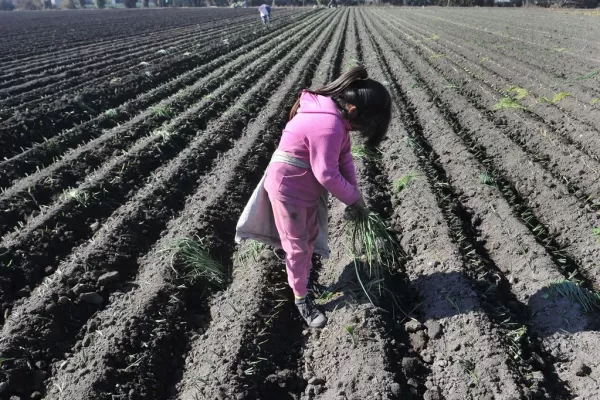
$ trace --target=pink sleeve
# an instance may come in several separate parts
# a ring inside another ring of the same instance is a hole
[[[342,148],[339,159],[339,169],[342,175],[348,182],[354,186],[357,186],[357,180],[356,171],[353,159],[351,152],[351,141],[348,135],[346,135]]]
[[[346,132],[343,130],[330,129],[312,133],[306,137],[308,142],[311,168],[317,180],[335,197],[347,205],[355,204],[360,198],[360,193],[357,186],[346,179],[340,171],[340,165],[341,155],[344,145]]]

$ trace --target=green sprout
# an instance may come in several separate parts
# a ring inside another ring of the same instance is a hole
[[[516,100],[521,100],[527,97],[529,94],[528,90],[520,87],[521,86],[516,85],[515,86],[511,86],[508,90],[509,93],[513,93]]]
[[[171,115],[172,111],[170,107],[153,107],[151,110],[152,115],[156,117],[160,117],[167,118],[171,117]]]
[[[381,156],[379,151],[370,149],[363,145],[353,145],[351,148],[351,153],[354,158],[360,159],[373,160],[379,158]]]
[[[486,185],[492,186],[496,184],[496,179],[491,175],[487,173],[484,173],[479,175],[480,182]]]
[[[431,61],[444,58],[446,57],[445,54],[439,53],[433,53],[429,58],[430,62]]]
[[[244,240],[240,245],[236,254],[234,258],[235,262],[239,265],[243,265],[247,264],[251,262],[257,263],[259,258],[260,252],[267,247],[264,243],[254,240]]]
[[[555,94],[552,99],[543,96],[539,98],[538,102],[543,103],[557,103],[567,97],[569,97],[572,95],[568,92],[562,92]]]
[[[115,109],[109,109],[104,112],[104,115],[109,118],[113,118],[117,116],[118,115],[118,111]]]
[[[159,129],[153,133],[155,135],[161,138],[163,142],[166,142],[170,140],[170,139],[175,133],[172,129],[166,128],[162,128],[164,129]]]
[[[505,109],[527,109],[511,97],[503,97],[498,103],[494,105],[494,110]]]
[[[173,258],[181,268],[182,274],[185,279],[193,283],[202,280],[219,288],[223,287],[226,280],[226,271],[224,266],[209,254],[208,248],[207,239],[196,236],[195,238],[180,238],[173,241],[165,250],[171,252]]]
[[[73,200],[85,207],[87,207],[91,197],[89,193],[81,189],[74,188],[72,189],[68,189],[63,193],[64,198]]]
[[[398,193],[407,188],[410,183],[418,177],[418,175],[414,173],[411,172],[398,179],[394,184],[394,193]]]
[[[356,346],[355,334],[355,330],[354,326],[350,325],[349,325],[345,327],[346,332],[350,338],[354,347]]]
[[[480,380],[478,376],[475,372],[475,363],[471,360],[459,360],[459,363],[466,374],[470,376],[472,383],[474,383],[478,388],[479,386]]]
[[[509,348],[513,355],[513,359],[520,360],[522,355],[522,350],[521,341],[525,336],[527,332],[527,328],[524,326],[520,327],[520,328],[508,331],[506,335],[507,339],[509,343]]]

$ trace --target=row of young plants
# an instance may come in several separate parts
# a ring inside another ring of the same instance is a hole
[[[579,389],[581,385],[560,366],[569,350],[558,356],[554,351],[558,343],[576,353],[581,353],[573,336],[554,334],[565,327],[557,327],[557,321],[551,322],[539,317],[551,308],[560,313],[573,308],[560,299],[566,293],[569,301],[579,298],[584,300],[581,310],[575,311],[571,318],[579,321],[586,327],[588,319],[586,313],[597,307],[596,295],[572,277],[578,273],[577,266],[550,246],[552,239],[547,233],[532,225],[534,215],[514,201],[516,192],[500,175],[495,174],[483,148],[467,140],[464,150],[459,150],[461,144],[456,141],[454,145],[444,142],[440,148],[457,147],[456,152],[467,155],[459,162],[455,158],[438,157],[444,166],[442,170],[449,171],[452,182],[443,188],[458,184],[462,193],[469,180],[478,175],[484,190],[464,199],[471,211],[463,210],[476,216],[479,223],[471,232],[481,231],[487,239],[482,260],[477,260],[479,246],[461,245],[466,256],[475,259],[468,262],[471,267],[470,273],[484,292],[486,301],[498,300],[500,305],[490,308],[507,327],[506,343],[517,361],[526,365],[519,365],[520,374],[529,381],[536,376],[535,369],[540,369],[545,375],[546,391],[557,395],[568,390],[561,382],[568,382],[571,389]],[[442,111],[444,117],[455,132],[457,138],[465,138],[465,128],[450,115]],[[506,265],[506,261],[514,257],[515,252],[519,252],[524,259],[522,266]],[[452,135],[434,136],[435,129],[423,130],[432,136],[433,143],[446,140]],[[435,95],[429,81],[419,79],[429,96]],[[459,224],[474,220],[474,216],[463,217],[454,219]],[[548,253],[545,258],[537,257],[534,262],[528,254]],[[434,104],[443,111],[448,106],[438,99]],[[506,240],[505,235],[518,235],[518,245],[511,239]],[[465,164],[474,163],[470,174],[465,171]],[[535,272],[534,280],[527,279],[531,267]],[[541,359],[541,355],[557,364],[547,364]],[[504,232],[498,230],[499,225],[511,230]],[[493,209],[488,210],[489,203],[493,204]],[[475,166],[479,161],[484,168]],[[490,185],[499,187],[489,190]],[[499,281],[493,275],[502,277]],[[530,320],[529,314],[536,316]],[[469,239],[467,234],[462,240]],[[536,384],[544,384],[542,380]],[[471,152],[475,155],[467,156]],[[480,169],[479,175],[475,172]]]
[[[105,46],[123,45],[122,37],[132,38],[133,44],[141,38],[154,34],[178,30],[182,28],[216,21],[225,20],[242,15],[251,15],[250,10],[233,11],[226,9],[204,9],[191,12],[181,12],[181,10],[157,10],[146,12],[142,19],[140,14],[128,13],[101,13],[70,14],[64,13],[58,17],[57,14],[22,13],[10,15],[4,13],[3,25],[7,27],[6,40],[1,43],[0,61],[4,67],[10,69],[33,64],[38,61],[49,61],[50,55],[59,52],[66,56],[73,55],[79,52],[84,56],[89,51]],[[72,29],[67,32],[63,31],[66,20]],[[25,31],[37,39],[33,43]],[[114,26],[114,29],[107,29],[107,26]]]
[[[557,82],[556,78],[543,71],[531,69],[517,61],[511,63],[502,58],[497,57],[494,51],[462,41],[460,37],[446,31],[446,26],[438,27],[427,26],[428,30],[404,20],[403,27],[406,34],[433,54],[441,55],[440,61],[447,60],[456,66],[460,66],[460,75],[474,79],[489,90],[484,91],[463,87],[475,83],[470,79],[460,79],[461,84],[453,89],[460,91],[469,90],[480,95],[495,98],[493,110],[515,111],[512,118],[507,118],[505,123],[512,123],[516,116],[522,116],[527,120],[510,128],[524,131],[523,127],[533,123],[541,126],[530,129],[546,132],[556,141],[575,148],[597,160],[598,152],[588,144],[597,142],[598,129],[590,110],[594,105],[597,95],[594,91],[588,92],[580,85],[591,80],[599,73],[593,70],[582,77],[573,81]],[[443,30],[442,36],[430,33],[434,30]],[[488,56],[480,57],[475,55],[489,52]],[[535,76],[535,86],[533,82],[531,76]],[[533,135],[531,141],[537,136]],[[437,36],[436,40],[430,39]],[[569,122],[564,122],[567,117]]]
[[[279,30],[275,29],[271,34],[256,39],[231,51],[224,54],[212,61],[192,69],[114,108],[108,109],[94,118],[49,139],[34,145],[30,148],[7,160],[0,162],[0,187],[7,188],[17,180],[34,172],[42,170],[51,163],[56,162],[60,156],[67,151],[80,145],[87,140],[91,141],[104,134],[106,130],[119,126],[125,127],[132,123],[139,123],[141,118],[146,123],[162,123],[162,109],[174,108],[172,103],[163,104],[165,99],[169,99],[176,104],[180,104],[170,96],[187,93],[183,90],[214,70],[229,63],[279,34]],[[298,25],[306,21],[302,18],[297,20]],[[296,25],[292,25],[287,29],[292,30]],[[172,109],[167,114],[174,114]],[[151,114],[152,120],[147,120]]]
[[[496,360],[506,363],[510,361],[510,355],[505,353],[499,338],[489,338],[485,326],[502,329],[497,319],[488,317],[489,308],[478,295],[478,291],[469,287],[471,283],[466,272],[469,260],[458,255],[463,244],[473,246],[474,238],[465,236],[465,227],[450,224],[462,217],[446,213],[447,209],[454,213],[456,209],[442,202],[452,201],[448,193],[440,193],[438,189],[448,187],[444,175],[439,175],[434,158],[423,152],[428,144],[423,135],[419,109],[414,107],[405,94],[407,88],[400,86],[404,81],[398,68],[391,69],[389,65],[403,65],[390,58],[392,53],[371,39],[369,53],[372,59],[383,61],[384,71],[379,72],[394,90],[399,112],[406,127],[404,140],[397,134],[385,144],[383,169],[389,174],[388,184],[393,192],[394,218],[404,232],[402,242],[406,247],[408,255],[406,262],[407,273],[412,280],[409,284],[418,291],[419,300],[414,309],[410,306],[403,308],[415,311],[415,317],[426,325],[410,319],[405,328],[412,346],[411,351],[422,363],[421,370],[408,369],[408,372],[425,374],[420,378],[419,390],[423,390],[429,395],[450,395],[451,386],[478,397],[490,393],[506,395],[522,392],[522,381],[509,369],[492,367]],[[437,225],[434,220],[441,217],[447,224],[447,229],[436,229],[435,240],[431,235],[431,227]],[[372,38],[381,34],[366,20],[363,27],[365,34]],[[499,393],[494,383],[495,376],[502,376],[505,384]],[[416,201],[411,193],[415,190],[430,194]],[[443,344],[436,326],[443,326]],[[418,338],[423,337],[423,329],[427,339],[424,345]],[[429,373],[424,373],[423,365],[430,369]],[[418,234],[421,229],[427,229],[427,233]],[[403,315],[404,320],[409,319],[411,315]],[[415,219],[421,221],[415,226]]]
[[[178,155],[199,133],[215,115],[219,115],[244,94],[243,87],[251,84],[258,76],[270,68],[272,59],[279,57],[294,48],[302,39],[302,35],[296,35],[276,46],[256,60],[219,88],[214,94],[222,100],[204,99],[168,123],[165,127],[157,129],[139,140],[129,151],[111,159],[78,186],[65,192],[55,203],[16,232],[5,237],[2,243],[2,262],[13,267],[2,272],[11,279],[6,280],[1,294],[6,298],[5,303],[9,305],[19,288],[27,284],[31,289],[45,276],[54,272],[58,262],[70,253],[74,246],[86,241],[96,231],[93,227],[103,223],[118,207],[134,195],[137,190],[145,184],[144,179],[158,167]],[[303,32],[309,32],[315,25],[305,26]],[[315,23],[321,22],[327,17],[323,15]]]
[[[305,60],[310,60],[316,49],[325,47],[328,32],[305,35],[297,52],[291,52],[272,67],[272,73],[264,74],[257,84],[211,128],[223,140],[230,142],[227,152],[217,159],[208,176],[198,182],[194,195],[188,198],[181,213],[167,225],[167,230],[140,261],[137,281],[151,280],[152,284],[134,291],[131,299],[122,299],[127,304],[113,305],[99,316],[101,320],[109,319],[115,307],[138,316],[141,309],[128,306],[135,301],[148,311],[132,325],[119,323],[110,327],[116,338],[126,336],[126,331],[144,328],[148,332],[131,343],[114,346],[97,346],[108,355],[96,354],[100,360],[109,360],[107,365],[113,368],[109,378],[94,374],[96,380],[83,383],[85,385],[91,384],[108,394],[118,395],[132,388],[136,390],[150,382],[159,382],[160,391],[168,391],[177,381],[175,373],[160,383],[160,378],[151,376],[152,371],[163,369],[162,358],[156,348],[142,346],[145,337],[151,338],[153,331],[161,326],[160,321],[153,321],[152,315],[168,315],[172,324],[184,324],[191,332],[181,332],[171,329],[171,334],[187,343],[194,336],[199,326],[193,323],[190,311],[207,312],[205,303],[206,298],[214,289],[228,286],[230,282],[230,261],[233,248],[233,227],[247,197],[260,177],[261,164],[267,162],[271,151],[264,146],[264,140],[269,138],[256,121],[246,128],[246,121],[256,118],[259,111],[280,117],[280,113],[270,109],[269,94],[283,84],[285,94],[290,94],[290,83],[284,84],[285,72],[297,63],[300,54],[305,54]],[[61,371],[52,382],[72,382],[67,390],[76,392],[82,384],[77,382],[77,374]],[[181,300],[181,306],[155,308],[165,290]],[[142,359],[148,362],[134,365],[128,364],[129,359]],[[172,255],[177,274],[168,267]],[[109,336],[97,339],[102,342],[112,342]],[[185,356],[186,346],[178,346],[182,353],[180,357]],[[121,387],[114,388],[114,381],[126,383]],[[81,351],[70,359],[75,362],[81,354]],[[207,253],[221,254],[217,260]],[[150,394],[150,398],[160,398],[160,394]],[[189,163],[194,160],[193,154],[188,154]],[[60,397],[60,393],[53,393],[50,398]],[[288,97],[279,97],[280,101],[289,101]],[[244,130],[241,140],[231,140],[240,136]],[[205,138],[209,144],[215,139]],[[182,278],[185,286],[178,285]],[[197,294],[203,291],[204,295],[199,298]],[[192,371],[198,373],[197,364]],[[128,353],[130,358],[122,357]]]
[[[193,69],[200,64],[207,63],[219,57],[223,51],[243,45],[261,36],[262,32],[254,31],[247,35],[243,35],[231,40],[227,43],[217,43],[200,52],[187,55],[180,55],[173,58],[163,58],[159,63],[151,65],[141,65],[139,70],[131,72],[116,83],[105,81],[93,88],[84,89],[75,97],[68,99],[57,99],[53,102],[30,110],[24,116],[16,115],[0,124],[0,133],[4,131],[1,142],[4,146],[0,156],[9,157],[18,154],[21,146],[30,145],[46,140],[75,125],[86,121],[94,117],[131,99],[132,93],[141,93],[154,88],[160,84],[171,79],[175,75]]]
[[[245,46],[228,56],[224,56],[194,71],[191,77],[186,75],[186,81],[193,80],[194,84],[187,87],[181,82],[177,82],[183,89],[151,107],[147,107],[142,113],[91,141],[68,153],[61,159],[18,182],[4,191],[0,198],[0,203],[4,211],[0,217],[0,233],[5,233],[23,221],[24,217],[31,218],[31,213],[37,213],[50,204],[63,191],[77,186],[91,171],[100,167],[116,155],[127,151],[146,135],[148,131],[155,130],[160,131],[163,136],[168,135],[174,128],[168,124],[191,105],[201,100],[209,105],[217,101],[223,90],[218,89],[227,81],[263,53],[272,47],[271,40],[283,41],[315,22],[311,19],[281,35],[275,33],[251,45]],[[93,135],[94,131],[78,129],[79,137],[71,136],[71,140]],[[114,113],[129,116],[125,110],[117,109]],[[138,106],[144,106],[144,102],[138,101]],[[56,151],[58,146],[54,143],[52,149]],[[196,80],[199,76],[205,76],[201,79]],[[108,114],[105,119],[111,119]]]
[[[107,79],[117,82],[120,77],[127,74],[131,68],[143,61],[150,64],[165,57],[195,51],[223,37],[234,36],[248,29],[254,20],[247,18],[234,18],[230,23],[222,23],[213,27],[208,22],[198,27],[162,32],[151,38],[142,38],[127,45],[114,46],[104,45],[98,49],[96,53],[75,53],[73,57],[54,57],[48,62],[36,61],[33,69],[29,63],[10,72],[10,78],[0,77],[0,97],[5,98],[0,102],[0,106],[15,106],[15,110],[22,109],[25,104],[35,104],[35,100],[23,103],[22,98],[30,99],[33,94],[61,96],[69,94],[68,90],[80,83],[84,82],[89,86]],[[176,35],[177,39],[169,42],[169,47],[165,47],[165,38],[170,38]]]
[[[533,212],[533,216],[524,213],[522,218],[528,226],[532,218],[542,222],[543,226],[531,226],[532,232],[535,236],[545,235],[552,238],[561,248],[554,249],[550,246],[548,251],[568,254],[576,261],[582,276],[590,276],[586,266],[592,264],[598,259],[597,246],[592,236],[594,227],[597,222],[593,204],[588,207],[586,203],[590,203],[590,198],[571,195],[562,178],[553,176],[542,167],[543,163],[530,156],[496,128],[493,120],[476,118],[474,113],[480,114],[466,97],[452,95],[437,84],[439,96],[448,104],[447,109],[454,115],[454,119],[463,126],[469,126],[468,137],[485,150],[490,158],[496,160],[495,169],[515,188],[515,192]],[[443,64],[428,60],[429,70],[436,70],[444,74],[448,74]],[[517,159],[533,163],[534,174],[518,167]],[[416,47],[413,51],[423,56]],[[458,108],[457,104],[464,104],[463,108]],[[507,153],[512,156],[507,160]]]

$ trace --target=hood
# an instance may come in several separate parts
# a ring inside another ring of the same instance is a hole
[[[350,124],[341,115],[337,105],[331,98],[324,96],[312,94],[306,91],[303,91],[300,97],[300,107],[298,110],[298,114],[329,114],[338,116],[343,123],[347,130],[350,130]]]

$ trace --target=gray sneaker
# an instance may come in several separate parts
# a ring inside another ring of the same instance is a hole
[[[312,299],[307,296],[302,299],[296,299],[295,303],[301,315],[307,323],[309,327],[314,328],[320,328],[324,327],[327,321],[326,317],[320,309],[314,303]]]

